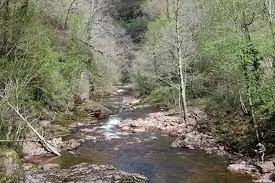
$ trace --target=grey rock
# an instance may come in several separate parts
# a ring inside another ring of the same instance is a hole
[[[259,175],[259,171],[258,170],[255,166],[248,164],[245,162],[240,162],[242,163],[231,164],[228,166],[228,170],[234,173],[246,174],[255,175]]]
[[[272,179],[272,173],[265,173],[267,174],[263,174],[257,181],[256,179],[256,182],[265,183],[270,183],[274,182]]]
[[[36,175],[25,175],[24,182],[27,183],[44,183],[45,181],[45,177],[44,179],[43,175],[38,175],[40,174]]]
[[[65,150],[71,150],[75,149],[81,145],[81,144],[74,139],[69,139],[71,140],[65,141],[62,143],[62,149]]]
[[[38,142],[24,142],[23,145],[23,152],[26,158],[28,157],[41,155],[49,153],[42,147],[42,145]]]
[[[47,171],[51,171],[49,170],[60,168],[60,165],[58,164],[45,164],[47,165],[43,165],[42,169],[43,167],[43,170]]]
[[[99,180],[95,181],[95,183],[103,183],[103,181],[102,180]]]
[[[267,161],[263,163],[258,163],[258,166],[262,169],[263,173],[269,173],[275,170],[275,167],[272,161]]]
[[[149,180],[145,176],[137,174],[133,174],[124,172],[119,170],[112,166],[108,165],[91,165],[84,163],[77,165],[72,167],[68,169],[50,169],[47,171],[37,168],[26,172],[25,182],[27,179],[28,183],[47,182],[74,182],[81,183],[79,182],[92,183],[100,183],[111,182],[130,183],[128,182],[147,183]]]
[[[23,152],[25,156],[26,159],[28,159],[33,156],[35,156],[44,155],[49,153],[42,145],[40,142],[33,142],[27,141],[23,143]],[[48,140],[48,143],[55,147],[59,152],[62,145],[62,138],[54,138],[50,140]]]
[[[184,142],[181,138],[177,138],[171,145],[172,148],[175,148],[182,147]]]

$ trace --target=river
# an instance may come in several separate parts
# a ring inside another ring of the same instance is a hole
[[[226,170],[228,164],[224,158],[219,157],[207,154],[201,151],[184,149],[174,149],[169,147],[174,139],[166,134],[156,131],[141,133],[129,133],[123,132],[116,126],[120,123],[123,123],[123,120],[129,118],[142,118],[151,112],[157,111],[153,108],[144,106],[133,112],[129,112],[124,110],[118,110],[118,113],[111,115],[98,126],[87,126],[78,128],[75,132],[84,132],[77,136],[80,138],[86,138],[86,141],[77,150],[70,152],[64,152],[61,157],[54,160],[55,162],[60,164],[64,169],[74,165],[84,162],[95,164],[110,164],[122,170],[129,172],[142,174],[148,177],[152,183],[251,183],[251,177],[243,175],[233,174]],[[103,102],[108,105],[113,105],[121,109],[121,104],[126,95],[124,92],[120,94],[105,98]]]

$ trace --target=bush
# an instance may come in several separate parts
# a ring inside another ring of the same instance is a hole
[[[150,93],[148,97],[146,97],[145,102],[147,102],[153,105],[153,106],[160,107],[169,108],[173,108],[177,107],[178,103],[178,99],[179,91],[174,88],[166,86],[161,86],[155,89]]]

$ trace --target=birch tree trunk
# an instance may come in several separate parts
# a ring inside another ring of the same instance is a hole
[[[18,107],[14,107],[10,102],[6,101],[6,102],[11,109],[15,111],[18,116],[25,122],[28,127],[29,128],[32,130],[39,139],[42,144],[44,148],[58,156],[61,156],[60,152],[47,141],[43,136],[38,133],[38,132],[29,122],[19,111]],[[1,94],[0,96],[4,101],[4,98]],[[8,138],[7,140],[9,140]]]
[[[187,112],[186,95],[186,64],[187,63],[183,62],[182,53],[182,44],[180,36],[180,28],[179,17],[179,13],[180,5],[179,0],[177,0],[176,3],[175,19],[176,23],[176,33],[177,41],[176,39],[177,49],[177,56],[179,68],[180,80],[181,91],[183,110],[184,118],[185,122],[187,118]]]
[[[252,90],[251,81],[255,79],[250,77],[249,71],[253,73],[251,74],[255,77],[256,81],[257,82],[255,87],[258,87],[259,85],[259,77],[257,72],[259,68],[254,66],[256,65],[258,65],[254,63],[259,61],[252,48],[246,48],[250,51],[243,51],[245,56],[247,53],[252,53],[253,61],[249,60],[248,62],[244,57],[243,60],[243,67],[242,65],[243,72],[245,79],[246,90],[248,99],[248,102],[250,110],[250,116],[254,127],[257,140],[260,141],[260,137],[259,133],[258,124],[255,117],[255,112],[253,103],[252,98]],[[252,24],[254,20],[254,17],[251,18],[251,20],[247,21],[247,17],[245,14],[245,12],[243,12],[242,19],[243,17],[242,29],[246,43],[249,45],[252,43],[250,33],[248,26]],[[249,70],[249,65],[251,65],[256,68],[253,68],[253,71]],[[252,55],[247,55],[250,56]]]

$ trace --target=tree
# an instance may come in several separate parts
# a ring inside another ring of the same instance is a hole
[[[91,47],[85,31],[87,27],[87,22],[86,15],[90,13],[85,10],[86,6],[82,7],[87,1],[63,1],[49,0],[45,1],[29,0],[16,1],[6,0],[0,2],[0,97],[0,139],[10,141],[19,141],[26,138],[28,124],[23,122],[16,114],[20,113],[23,117],[28,116],[27,120],[31,122],[35,129],[39,129],[40,124],[38,119],[42,116],[45,118],[54,118],[54,112],[63,113],[66,109],[73,110],[73,96],[82,90],[87,90],[92,84],[95,89],[101,90],[112,86],[117,80],[118,76],[115,63],[108,63],[106,57],[101,55],[99,56],[95,53],[94,44]],[[91,77],[84,81],[80,79],[84,72]],[[17,110],[14,110],[7,104],[11,104]],[[7,145],[14,145],[12,142]]]
[[[196,46],[194,42],[194,37],[196,33],[196,29],[198,24],[198,9],[195,3],[188,1],[176,0],[167,3],[167,2],[162,14],[159,19],[149,25],[149,30],[147,34],[147,38],[148,40],[146,48],[146,52],[150,54],[152,64],[154,73],[151,77],[156,78],[159,82],[174,88],[174,89],[179,90],[178,102],[183,110],[184,120],[187,120],[187,94],[186,87],[188,84],[188,69],[190,70],[189,64],[194,57]],[[161,66],[162,64],[164,68],[162,70]]]
[[[271,94],[274,90],[274,79],[271,73],[274,69],[269,63],[274,54],[273,43],[273,39],[269,32],[274,32],[270,28],[270,14],[270,1],[250,1],[246,0],[238,1],[213,1],[203,3],[208,19],[205,19],[200,35],[204,55],[208,55],[214,62],[216,66],[212,71],[214,78],[218,78],[220,82],[214,84],[218,86],[213,94],[213,99],[218,99],[219,95],[229,97],[217,100],[221,111],[221,107],[225,105],[226,116],[233,117],[229,114],[240,116],[243,121],[231,123],[227,122],[219,122],[217,126],[222,135],[229,134],[246,134],[241,137],[237,135],[231,140],[225,140],[243,150],[243,145],[249,143],[254,143],[254,141],[261,141],[267,138],[269,133],[265,126],[270,119],[274,110],[273,104],[274,96]],[[225,72],[231,77],[226,79],[225,74],[220,75]],[[226,91],[221,90],[222,86],[228,88]],[[269,105],[268,111],[264,106]],[[229,118],[228,121],[236,121]],[[221,127],[223,124],[227,129]],[[228,81],[224,84],[222,81]],[[262,109],[265,108],[266,112]]]
[[[180,15],[180,0],[176,0],[175,5],[175,15],[174,20],[175,18],[176,39],[176,57],[178,61],[178,65],[179,67],[181,92],[183,107],[184,115],[184,119],[186,122],[187,116],[187,112],[186,95],[186,89],[187,75],[186,71],[187,65],[186,61],[184,62],[183,63],[182,49],[184,43],[183,42],[181,39],[181,35]],[[189,53],[185,53],[186,55]],[[186,50],[185,50],[186,52],[188,51]]]

